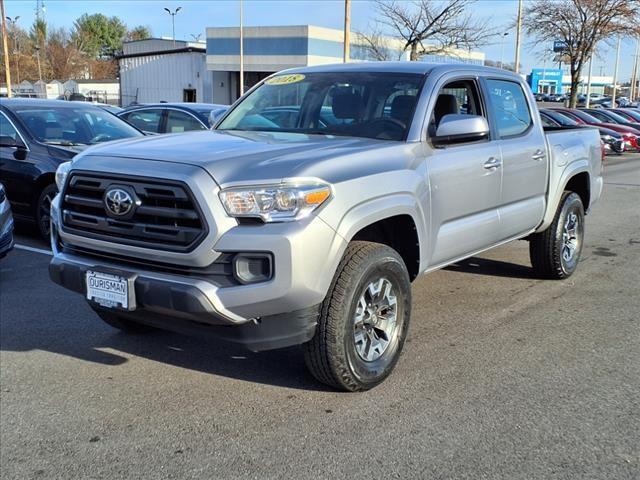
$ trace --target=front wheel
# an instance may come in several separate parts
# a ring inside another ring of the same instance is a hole
[[[53,200],[57,193],[57,188],[55,184],[51,184],[44,188],[38,198],[36,208],[36,219],[38,231],[43,239],[48,242],[50,234],[50,211]]]
[[[402,259],[396,251],[385,245],[369,242],[355,241],[350,243],[341,261],[326,298],[323,303],[316,333],[313,339],[305,344],[305,360],[308,368],[319,381],[339,389],[350,391],[368,390],[380,383],[391,373],[399,358],[408,330],[411,307],[411,287],[407,269]]]
[[[552,224],[545,231],[532,235],[530,241],[530,257],[534,271],[543,278],[562,279],[567,278],[573,274],[577,267],[582,250],[584,233],[584,208],[580,196],[574,192],[565,191],[562,197]]]

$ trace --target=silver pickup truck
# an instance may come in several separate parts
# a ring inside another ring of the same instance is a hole
[[[531,91],[519,76],[497,69],[409,62],[378,62],[292,69],[269,77],[236,102],[211,131],[120,141],[88,149],[56,172],[60,192],[52,206],[52,260],[49,273],[54,282],[85,296],[98,315],[109,324],[124,331],[139,333],[159,328],[234,341],[256,351],[302,344],[307,366],[319,381],[349,391],[369,389],[387,378],[398,360],[408,330],[411,308],[411,282],[424,274],[515,239],[528,239],[533,270],[545,278],[563,279],[575,272],[583,246],[584,216],[602,194],[601,148],[597,129],[543,129]]]

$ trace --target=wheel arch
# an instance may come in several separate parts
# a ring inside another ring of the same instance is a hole
[[[350,210],[344,217],[337,229],[338,233],[348,242],[355,240],[363,240],[381,243],[395,249],[403,259],[412,281],[424,270],[422,265],[425,260],[426,245],[424,216],[418,203],[414,197],[408,194],[401,194],[374,199],[359,205]]]

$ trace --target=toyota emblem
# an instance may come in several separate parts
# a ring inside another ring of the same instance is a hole
[[[116,217],[123,217],[131,213],[135,203],[133,196],[129,192],[122,188],[118,187],[112,187],[107,190],[104,196],[104,204],[107,212]]]

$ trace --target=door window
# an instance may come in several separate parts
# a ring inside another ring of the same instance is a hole
[[[457,80],[444,85],[440,91],[433,111],[429,123],[429,136],[435,136],[438,125],[444,116],[450,114],[455,114],[485,116],[480,99],[475,81],[471,80]]]
[[[489,102],[496,117],[498,132],[501,138],[517,136],[523,134],[530,128],[533,123],[526,98],[524,92],[519,84],[511,81],[495,80],[490,79],[486,81],[489,89]]]
[[[204,130],[205,128],[199,121],[192,116],[186,113],[175,110],[168,110],[166,129],[166,133],[177,133],[194,130]]]
[[[6,137],[11,137],[14,141],[18,138],[18,134],[16,130],[3,113],[0,113],[0,135]]]
[[[156,133],[161,133],[160,129],[162,113],[162,109],[151,109],[149,110],[138,110],[121,115],[122,118],[135,127],[145,132]]]

